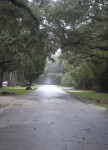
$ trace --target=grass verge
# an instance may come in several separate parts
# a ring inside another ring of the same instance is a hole
[[[67,92],[77,97],[86,101],[87,100],[90,102],[95,102],[97,105],[108,108],[108,94],[104,93],[98,93],[91,91],[86,91],[76,92],[76,89],[75,92],[68,92],[68,90],[66,90]]]
[[[88,102],[92,102],[100,106],[108,108],[108,93],[98,93],[93,91],[89,91],[77,90],[73,90],[73,87],[70,91],[70,86],[68,90],[68,86],[67,89],[64,89],[66,92],[78,98]],[[61,85],[60,87],[63,89],[63,88]]]
[[[67,87],[68,86],[57,85],[56,86],[61,88],[64,89],[74,89],[74,88],[69,86]]]
[[[17,86],[13,87],[4,87],[1,89],[0,90],[0,95],[1,97],[1,93],[4,92],[15,93],[17,95],[25,94],[34,90],[34,89],[39,87],[41,85],[34,85],[36,86],[32,86],[32,90],[26,90],[26,87]]]

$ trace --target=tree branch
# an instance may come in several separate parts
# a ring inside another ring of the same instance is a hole
[[[9,63],[13,60],[3,60],[5,61],[0,61],[0,66],[4,65],[5,64]]]
[[[22,8],[26,10],[30,15],[33,19],[33,21],[34,19],[37,26],[38,29],[39,27],[39,23],[37,18],[32,12],[30,8],[22,2],[15,0],[7,0],[16,6],[20,8]]]
[[[88,16],[92,19],[97,20],[99,22],[108,22],[108,19],[106,18],[98,18],[94,16],[91,16],[89,13]]]

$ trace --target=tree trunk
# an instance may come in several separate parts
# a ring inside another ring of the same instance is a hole
[[[108,93],[108,66],[106,70],[102,75],[101,80],[101,92],[103,92]]]
[[[26,90],[31,90],[32,88],[31,89],[32,81],[29,81],[28,88],[27,86]]]
[[[3,77],[4,73],[2,69],[0,71],[0,88],[2,88]]]
[[[29,86],[27,87],[31,88],[32,82],[31,80],[29,83]]]

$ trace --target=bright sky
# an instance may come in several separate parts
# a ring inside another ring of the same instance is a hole
[[[30,2],[32,2],[32,0],[27,0]],[[58,0],[54,0],[52,1],[56,1]]]

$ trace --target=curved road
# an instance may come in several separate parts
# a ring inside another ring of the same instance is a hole
[[[7,109],[2,112],[0,116],[0,150],[108,150],[108,116],[86,104],[76,99],[59,88],[55,86],[51,85],[43,85],[37,89],[32,92],[22,96],[15,96],[15,100],[23,103],[19,105],[17,104],[12,108]]]

